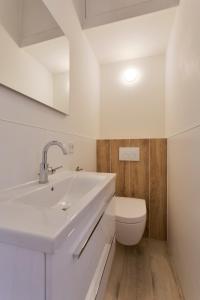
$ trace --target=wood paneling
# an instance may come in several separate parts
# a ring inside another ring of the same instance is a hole
[[[149,163],[149,140],[147,139],[136,139],[130,141],[130,147],[139,147],[140,149],[140,161],[137,162],[133,161],[130,162],[130,181],[131,197],[139,198],[144,199],[148,202],[149,198],[149,167],[148,169]]]
[[[172,269],[167,251],[167,246],[165,242],[145,239],[141,241],[139,245],[132,247],[127,247],[117,244],[116,252],[104,300],[182,300],[184,299],[176,278]]]
[[[110,171],[110,141],[108,140],[97,140],[97,170],[98,172],[102,172],[109,173]]]
[[[129,147],[129,140],[112,140],[110,141],[111,145],[111,172],[117,174],[116,185],[116,195],[119,196],[130,197],[130,170],[130,163],[125,161],[119,161],[119,147]]]
[[[140,149],[140,161],[136,162],[132,161],[130,163],[130,185],[131,197],[145,199],[147,208],[147,220],[145,233],[145,237],[149,237],[149,166],[149,139],[133,139],[135,140],[130,140],[130,147],[139,147]]]
[[[163,240],[167,238],[167,141],[163,139],[150,139],[150,175],[151,173],[150,180],[150,219],[150,237],[157,239],[163,239]]]
[[[167,143],[166,139],[133,139],[129,140],[103,140],[97,141],[97,170],[100,172],[112,172],[117,174],[116,189],[116,195],[120,196],[141,198],[146,200],[147,208],[147,224],[145,234],[146,237],[151,237],[157,239],[165,240],[167,236],[166,232],[167,224],[167,220],[166,216],[167,212],[167,163],[166,159],[167,155]],[[140,147],[140,161],[138,162],[119,161],[119,147]]]

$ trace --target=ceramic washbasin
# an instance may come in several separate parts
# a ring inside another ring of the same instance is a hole
[[[48,184],[39,184],[38,180],[9,189],[0,192],[0,242],[16,245],[51,254],[73,229],[76,223],[80,221],[84,216],[93,214],[97,210],[101,211],[107,204],[108,199],[112,197],[115,191],[115,174],[84,172],[75,172],[65,171],[49,176]]]
[[[50,180],[49,184],[42,185],[38,185],[38,188],[18,197],[13,200],[16,203],[27,205],[40,209],[57,208],[61,208],[63,211],[68,209],[85,195],[89,192],[105,179],[105,175],[98,175],[94,174],[82,173],[75,172],[73,173],[69,173],[66,177],[61,173],[57,176],[56,180]]]

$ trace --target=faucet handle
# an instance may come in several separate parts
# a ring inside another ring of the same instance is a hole
[[[53,174],[59,169],[63,168],[63,166],[61,165],[59,166],[54,168],[52,167],[48,167],[48,172],[49,174]]]
[[[80,172],[78,171],[83,171],[83,169],[78,166],[77,166],[75,170],[75,171]]]

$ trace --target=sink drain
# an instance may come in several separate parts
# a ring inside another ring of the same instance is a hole
[[[64,207],[63,206],[62,211],[66,211],[70,208],[68,207]]]
[[[67,211],[71,206],[71,204],[65,201],[63,201],[59,203],[60,209],[63,211]]]

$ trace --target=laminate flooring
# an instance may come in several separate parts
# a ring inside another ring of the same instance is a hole
[[[184,300],[175,275],[173,272],[169,259],[166,242],[146,239],[143,239],[138,246],[128,247],[117,244],[115,256],[104,300]]]

